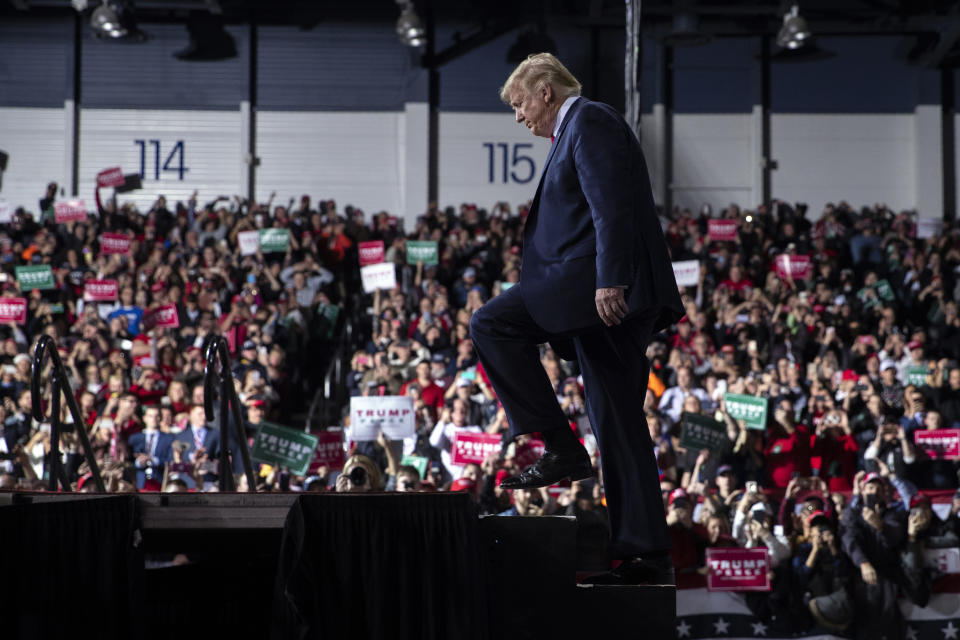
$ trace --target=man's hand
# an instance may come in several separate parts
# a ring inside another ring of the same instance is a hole
[[[879,514],[875,510],[865,506],[862,510],[861,514],[864,521],[878,531],[882,529],[883,525],[883,521]]]
[[[628,311],[623,288],[615,287],[607,287],[596,289],[595,300],[599,316],[606,326],[619,325],[626,315]]]
[[[866,584],[873,585],[877,584],[877,574],[872,564],[868,562],[863,562],[860,567],[862,578]]]

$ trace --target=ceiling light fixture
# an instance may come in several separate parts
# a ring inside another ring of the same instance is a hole
[[[411,0],[397,0],[398,4],[401,8],[401,13],[397,20],[396,31],[400,41],[402,44],[413,47],[419,47],[426,44],[426,32]]]
[[[136,25],[132,3],[121,0],[105,0],[91,13],[90,25],[97,38],[110,40],[141,41],[145,40],[146,36]]]
[[[783,24],[777,36],[777,43],[781,48],[790,49],[798,49],[804,46],[811,37],[811,32],[805,19],[799,15],[798,5],[794,4],[788,12],[783,16]]]

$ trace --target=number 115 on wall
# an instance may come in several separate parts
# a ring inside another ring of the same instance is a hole
[[[180,182],[184,179],[184,174],[190,170],[185,165],[185,146],[183,140],[177,140],[161,166],[160,160],[161,156],[161,141],[156,139],[145,140],[138,139],[133,142],[140,149],[140,157],[139,174],[142,179],[161,180],[161,171],[165,173],[176,173]],[[152,159],[153,167],[152,176],[148,174],[148,167]],[[152,151],[152,157],[148,157],[147,149],[148,145]]]
[[[513,182],[522,184],[530,182],[536,173],[536,166],[534,160],[520,151],[534,148],[532,143],[500,143],[486,142],[481,145],[487,150],[488,168],[488,183],[504,183]],[[497,171],[498,159],[501,171]]]

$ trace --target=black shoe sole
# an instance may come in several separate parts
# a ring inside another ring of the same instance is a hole
[[[510,485],[510,479],[506,479],[501,483],[501,487],[508,490],[527,489],[535,489],[550,486],[567,478],[573,481],[584,480],[593,476],[593,468],[588,462],[585,465],[565,476],[559,478],[550,482],[544,482],[522,483],[515,486]]]

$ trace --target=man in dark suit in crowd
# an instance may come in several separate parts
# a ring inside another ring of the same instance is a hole
[[[651,335],[681,318],[683,311],[667,247],[655,210],[648,174],[638,139],[623,118],[611,107],[579,97],[581,85],[553,55],[537,53],[520,64],[501,89],[501,98],[514,109],[517,122],[527,126],[533,134],[553,140],[524,229],[521,282],[487,303],[472,317],[471,328],[477,351],[509,418],[512,435],[541,431],[547,447],[543,457],[516,477],[504,481],[502,487],[513,489],[546,486],[567,478],[582,479],[592,474],[589,456],[571,431],[539,358],[538,344],[549,342],[567,359],[577,359],[584,379],[588,414],[599,442],[614,554],[625,561],[603,580],[622,583],[673,582],[669,541],[654,452],[642,407],[650,368],[645,352]]]
[[[184,453],[187,459],[196,464],[218,461],[220,442],[220,435],[218,430],[207,424],[203,405],[197,404],[191,407],[188,417],[188,422],[181,433],[177,435],[176,440],[186,443],[187,447]],[[206,473],[203,478],[205,482],[214,482],[217,477],[214,473]]]
[[[163,472],[164,465],[172,459],[172,445],[175,439],[175,435],[159,431],[159,422],[160,410],[158,406],[148,406],[144,409],[143,420],[144,430],[130,436],[130,450],[136,470],[136,480],[138,490],[144,488],[148,469],[159,485]]]

